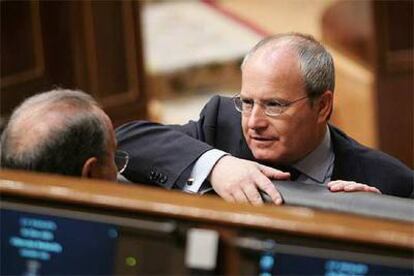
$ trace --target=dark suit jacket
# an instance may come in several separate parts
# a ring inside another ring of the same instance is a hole
[[[215,96],[206,104],[201,113],[198,121],[191,121],[184,125],[174,125],[166,126],[148,122],[138,121],[127,123],[116,130],[119,148],[126,151],[130,154],[130,161],[123,175],[134,182],[160,185],[166,188],[182,188],[192,169],[194,162],[207,150],[215,148],[225,151],[236,157],[251,160],[255,160],[243,137],[241,126],[241,114],[235,110],[232,100],[226,97]],[[413,171],[394,158],[384,153],[370,149],[358,143],[333,126],[329,126],[335,155],[335,160],[332,180],[342,180],[355,181],[377,187],[382,193],[404,197],[409,197],[413,195],[414,175]]]

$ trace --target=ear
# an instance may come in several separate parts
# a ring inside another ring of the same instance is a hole
[[[327,122],[332,111],[333,105],[333,92],[329,90],[328,90],[323,93],[319,99],[318,104],[318,111],[319,115],[318,116],[318,120],[320,123]]]
[[[97,161],[98,161],[96,157],[89,157],[85,162],[82,169],[82,177],[87,178],[93,178],[95,177],[98,166],[97,165]]]

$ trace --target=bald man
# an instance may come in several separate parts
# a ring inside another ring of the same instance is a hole
[[[294,33],[266,37],[250,50],[242,64],[242,81],[240,93],[232,98],[215,96],[203,108],[198,121],[193,121],[181,126],[165,126],[143,121],[130,122],[117,129],[118,146],[130,153],[131,161],[124,175],[129,180],[140,183],[145,182],[169,188],[175,188],[194,193],[204,193],[212,189],[227,201],[262,204],[261,191],[267,193],[275,204],[280,204],[284,200],[270,179],[284,180],[289,179],[312,185],[324,186],[332,192],[342,191],[346,192],[361,191],[372,192],[404,197],[413,197],[414,173],[399,161],[390,156],[363,146],[329,123],[333,107],[335,76],[333,59],[323,46],[311,36]]]
[[[83,92],[70,90],[58,89],[36,95],[27,99],[15,109],[1,137],[1,168],[28,170],[74,176],[80,176],[88,178],[95,178],[109,180],[116,180],[117,168],[114,159],[116,148],[116,142],[113,127],[111,121],[91,96]]]

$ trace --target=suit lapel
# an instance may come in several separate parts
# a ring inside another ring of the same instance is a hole
[[[341,131],[333,126],[329,125],[330,130],[331,134],[331,138],[333,145],[333,149],[335,156],[334,167],[332,176],[330,180],[357,180],[363,175],[362,166],[360,165],[360,161],[356,156],[356,151],[357,149],[354,141],[348,137]]]

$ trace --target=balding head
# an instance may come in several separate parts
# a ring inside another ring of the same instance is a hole
[[[302,72],[302,76],[306,92],[310,98],[315,98],[321,95],[326,91],[334,92],[335,82],[335,74],[334,65],[332,57],[320,43],[311,36],[298,33],[288,33],[286,34],[280,34],[268,37],[257,43],[248,53],[243,60],[241,68],[243,69],[247,62],[254,60],[259,60],[272,66],[272,61],[276,60],[275,56],[283,52],[287,54],[293,53],[297,56],[300,70]]]
[[[111,144],[112,126],[109,119],[90,95],[78,91],[58,89],[33,96],[24,101],[13,113],[7,126],[2,135],[1,150],[1,166],[7,168],[22,169],[76,176],[81,176],[84,164],[89,158],[93,157],[103,164],[109,153],[108,145]]]

